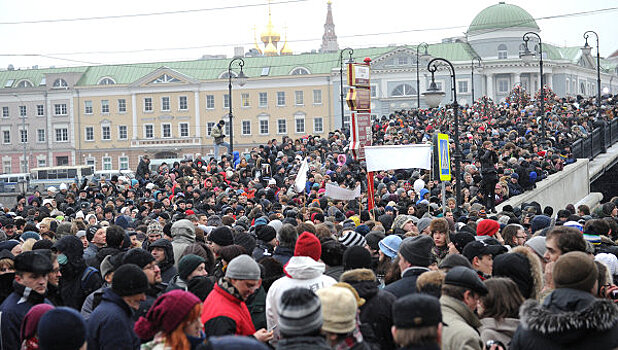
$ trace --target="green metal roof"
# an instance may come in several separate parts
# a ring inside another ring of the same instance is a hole
[[[469,46],[469,44],[460,42],[456,42],[454,43],[445,43],[433,44],[429,45],[428,50],[429,55],[433,57],[439,57],[444,58],[450,61],[456,62],[463,61],[468,61],[472,60],[473,56],[473,50]],[[413,49],[416,49],[415,45]]]
[[[22,80],[27,80],[31,82],[34,87],[38,87],[45,75],[46,74],[54,73],[77,72],[85,72],[89,67],[69,67],[67,68],[55,68],[37,69],[15,70],[0,71],[0,89],[8,87],[6,83],[13,79],[13,81],[10,87],[14,87]]]
[[[481,11],[472,21],[468,29],[468,33],[476,31],[498,29],[504,29],[513,27],[517,27],[535,29],[540,29],[532,16],[527,11],[516,5],[508,4],[500,1],[498,4],[490,6]]]

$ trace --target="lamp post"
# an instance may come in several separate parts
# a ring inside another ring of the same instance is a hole
[[[421,43],[416,46],[416,76],[417,98],[417,109],[420,109],[420,89],[419,70],[419,51],[421,47],[424,47],[424,52],[423,56],[428,56],[428,44],[424,42]]]
[[[433,108],[438,106],[445,94],[437,88],[434,76],[440,62],[444,62],[449,68],[451,80],[451,89],[453,96],[453,101],[452,105],[454,112],[454,137],[455,149],[454,160],[455,164],[454,169],[455,186],[457,207],[461,208],[461,195],[460,168],[461,156],[459,142],[459,119],[458,110],[459,106],[457,101],[456,88],[456,82],[455,69],[451,62],[442,58],[433,58],[428,64],[427,68],[430,73],[432,78],[431,83],[427,91],[423,94],[429,106]]]
[[[228,66],[228,95],[229,113],[230,135],[230,154],[233,154],[233,120],[232,97],[232,67],[235,61],[240,68],[240,72],[236,77],[238,85],[242,87],[244,86],[248,78],[244,73],[243,68],[245,63],[243,59],[238,57],[231,60]]]
[[[472,105],[474,105],[475,99],[474,80],[474,72],[475,68],[480,69],[482,68],[482,63],[481,58],[477,56],[478,57],[474,57],[471,61],[471,83]],[[477,61],[479,66],[475,66],[475,61]]]
[[[528,41],[530,40],[530,36],[536,36],[539,40],[539,58],[540,80],[540,99],[541,127],[541,143],[544,147],[546,138],[545,123],[544,99],[545,95],[544,92],[543,61],[543,57],[542,42],[540,35],[534,32],[528,32],[523,35],[523,39],[525,46],[525,51],[519,55],[521,59],[528,63],[534,60],[535,56],[534,53],[529,50],[528,45]]]
[[[353,58],[352,58],[354,51],[352,48],[347,47],[347,48],[342,49],[340,52],[339,58],[340,68],[340,98],[341,120],[341,128],[343,131],[344,127],[344,101],[343,80],[343,56],[344,52],[348,51],[349,58],[347,63],[353,63]]]
[[[583,53],[587,55],[591,53],[591,48],[588,43],[588,38],[591,33],[595,35],[596,39],[596,62],[597,68],[597,100],[596,102],[597,106],[597,118],[600,118],[601,87],[600,68],[600,63],[599,40],[599,36],[595,31],[589,30],[584,33],[585,43],[584,47],[582,49]]]

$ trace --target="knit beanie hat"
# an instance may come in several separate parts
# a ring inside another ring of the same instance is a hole
[[[197,255],[193,254],[188,254],[180,259],[178,263],[178,272],[179,276],[182,280],[186,281],[188,276],[202,263],[205,263],[205,259]]]
[[[279,300],[277,307],[279,318],[279,330],[284,336],[296,336],[315,333],[322,327],[323,320],[320,300],[316,294],[311,290],[307,288],[295,287],[284,292]]]
[[[411,264],[417,266],[428,267],[433,261],[433,256],[432,251],[434,244],[433,239],[427,235],[418,235],[420,236],[409,237],[402,241],[399,251],[403,258]]]
[[[81,348],[86,341],[86,325],[84,319],[78,312],[71,308],[67,307],[58,307],[45,313],[40,319],[37,330],[38,336],[38,344],[40,350],[77,350]]]
[[[256,235],[258,239],[264,242],[269,242],[276,238],[276,230],[271,226],[264,224],[265,225],[257,226],[256,229]]]
[[[586,242],[588,242],[594,246],[597,246],[601,244],[601,238],[599,234],[589,229],[588,229],[583,232],[583,237]]]
[[[46,303],[42,303],[34,306],[28,311],[23,320],[20,332],[20,336],[21,342],[34,336],[37,334],[37,328],[40,320],[45,313],[55,308],[54,306]]]
[[[380,250],[386,255],[392,259],[396,257],[400,247],[402,240],[400,236],[394,235],[389,235],[383,239],[378,243]]]
[[[530,222],[530,227],[533,234],[537,231],[545,228],[550,226],[551,222],[551,218],[547,216],[543,215],[535,215]]]
[[[245,249],[246,252],[253,252],[253,251],[256,246],[256,240],[253,235],[246,233],[242,232],[244,233],[236,233],[234,236],[234,244],[241,246]]]
[[[321,245],[319,239],[313,234],[309,232],[303,232],[297,239],[294,252],[294,256],[305,256],[310,257],[317,262],[321,256]]]
[[[530,263],[526,257],[519,253],[507,253],[505,254],[501,254],[495,257],[493,261],[493,265],[492,276],[497,277],[507,277],[513,280],[517,285],[519,290],[526,299],[530,298],[534,287],[534,281],[531,272]]]
[[[555,263],[553,270],[553,280],[556,288],[568,288],[575,289],[587,292],[590,292],[598,277],[598,269],[593,259],[583,252],[570,252],[560,256]]]
[[[147,235],[154,234],[158,234],[162,236],[163,234],[163,228],[159,222],[155,220],[154,220],[150,222],[147,227]],[[88,239],[91,240],[92,238]]]
[[[370,269],[372,265],[372,259],[371,255],[367,249],[363,247],[359,246],[353,246],[347,249],[346,249],[343,255],[343,263],[344,271],[360,268],[366,268]]]
[[[385,236],[384,234],[378,231],[370,231],[365,237],[367,244],[370,248],[374,250],[378,250],[379,248],[379,241],[386,237]]]
[[[222,247],[228,246],[234,244],[233,234],[230,228],[226,226],[220,226],[215,229],[208,235],[208,239],[214,243],[215,243]]]
[[[430,226],[432,219],[428,218],[424,217],[426,218],[421,218],[416,225],[418,229],[419,233],[423,232],[426,228]]]
[[[134,264],[143,269],[146,266],[155,260],[154,256],[148,251],[141,248],[135,248],[128,251],[125,255],[123,259],[123,264]]]
[[[360,233],[353,231],[347,231],[338,239],[340,243],[347,247],[357,246],[361,246],[362,247],[366,244],[366,240]]]
[[[323,325],[322,329],[327,332],[341,334],[346,334],[353,331],[356,327],[357,303],[356,299],[352,292],[346,288],[333,286],[325,288],[319,289],[316,293],[320,299],[322,306]]]
[[[139,318],[134,327],[135,333],[142,339],[151,339],[157,332],[161,331],[168,334],[174,331],[189,314],[195,306],[201,303],[200,299],[190,292],[177,289],[168,292],[159,296],[150,308],[146,315]]]
[[[261,270],[258,264],[249,255],[243,254],[238,256],[231,260],[227,267],[225,275],[226,278],[236,279],[243,280],[261,280]]]
[[[147,276],[140,267],[134,264],[126,264],[119,267],[115,272],[112,279],[112,290],[121,297],[134,295],[146,292],[149,288],[149,284]]]
[[[497,221],[489,219],[483,219],[485,220],[481,220],[477,227],[477,236],[493,236],[497,233],[500,228],[500,225]]]

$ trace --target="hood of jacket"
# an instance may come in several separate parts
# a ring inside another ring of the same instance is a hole
[[[355,269],[347,271],[341,275],[340,281],[348,283],[353,286],[361,298],[368,300],[370,299],[378,293],[379,284],[373,271],[369,269]]]
[[[557,289],[547,296],[542,305],[534,300],[527,300],[520,309],[520,321],[524,328],[538,333],[542,336],[560,344],[567,344],[572,343],[586,336],[595,331],[602,332],[611,329],[618,321],[618,306],[610,300],[596,299],[592,294],[577,290],[565,288]]]
[[[173,238],[173,242],[184,243],[188,243],[190,244],[195,243],[196,237],[194,224],[190,221],[186,219],[182,219],[177,221],[172,225],[171,230],[171,234]]]
[[[171,242],[167,239],[161,238],[150,244],[148,248],[148,251],[152,252],[152,249],[156,247],[159,248],[163,248],[165,252],[165,259],[158,264],[162,272],[166,270],[175,264],[173,247]]]
[[[317,278],[325,272],[325,264],[314,260],[310,257],[297,256],[293,256],[285,266],[284,269],[285,274],[294,279],[310,279]]]

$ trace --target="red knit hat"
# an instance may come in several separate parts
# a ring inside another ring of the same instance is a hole
[[[493,236],[497,233],[500,228],[500,225],[497,221],[489,219],[483,219],[477,226],[477,236]]]
[[[298,238],[296,243],[294,252],[294,256],[303,256],[310,257],[316,261],[320,260],[321,254],[321,244],[318,238],[313,234],[309,232],[303,232]]]
[[[134,329],[135,333],[142,339],[151,339],[157,332],[162,331],[166,333],[170,333],[178,327],[185,318],[190,313],[194,306],[201,303],[199,298],[192,293],[181,290],[173,290],[158,297],[145,316],[140,317],[135,324]]]

